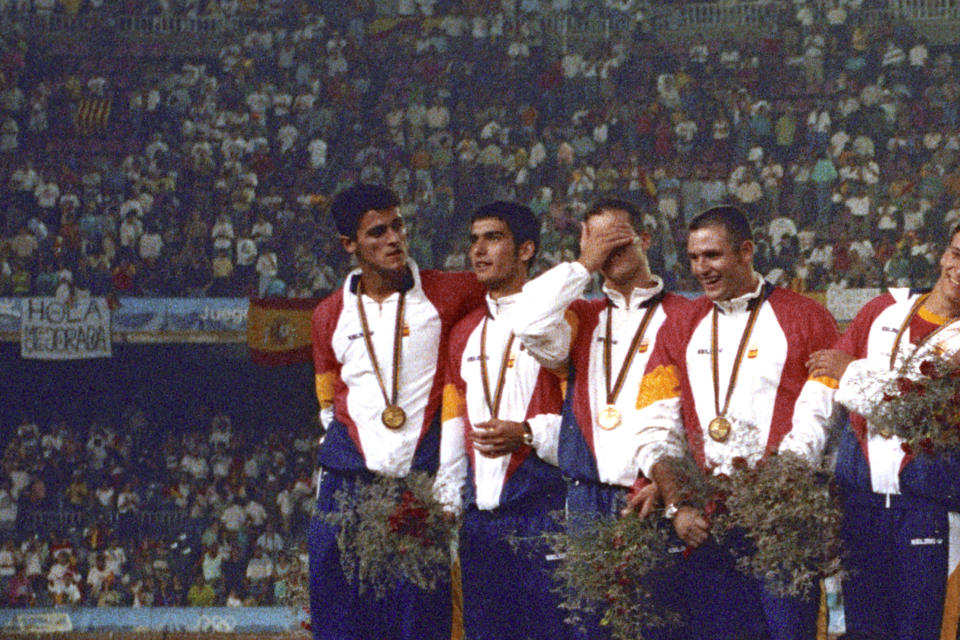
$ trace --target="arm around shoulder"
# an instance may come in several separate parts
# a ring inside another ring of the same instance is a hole
[[[514,332],[531,354],[545,367],[552,370],[560,369],[566,364],[573,336],[573,328],[566,316],[569,306],[581,297],[589,284],[591,277],[583,266],[575,262],[559,264],[526,284],[509,316],[509,321]]]

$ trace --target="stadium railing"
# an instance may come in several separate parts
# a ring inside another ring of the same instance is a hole
[[[18,23],[25,29],[46,32],[69,31],[80,31],[105,28],[125,32],[154,33],[212,33],[237,30],[239,24],[239,20],[223,17],[133,16],[112,16],[108,18],[96,18],[89,16],[72,16],[54,13],[48,14],[37,13],[31,14],[0,14],[0,25]]]
[[[44,533],[53,531],[62,532],[72,529],[80,529],[101,518],[109,527],[115,527],[120,523],[121,515],[115,511],[106,511],[94,517],[89,510],[78,511],[68,509],[52,510],[28,511],[20,514],[18,521],[18,529],[34,533]],[[144,510],[132,514],[132,526],[139,532],[149,532],[151,535],[177,533],[190,518],[185,510],[163,509],[165,510]]]

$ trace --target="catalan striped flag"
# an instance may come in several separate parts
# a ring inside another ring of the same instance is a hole
[[[77,132],[83,135],[89,135],[97,132],[103,129],[107,126],[112,108],[112,99],[108,98],[82,98],[79,102],[74,121]]]
[[[268,366],[281,366],[310,360],[312,355],[311,320],[313,310],[321,300],[312,298],[252,298],[249,304],[247,319],[247,339],[251,354],[251,358],[255,363]]]

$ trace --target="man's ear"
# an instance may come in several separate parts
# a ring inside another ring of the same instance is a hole
[[[339,238],[340,243],[343,248],[348,254],[353,255],[356,250],[356,240],[344,235],[340,235]]]
[[[517,254],[518,258],[521,262],[528,263],[533,259],[536,249],[535,244],[533,240],[527,240],[520,245],[517,249]]]
[[[751,240],[744,240],[741,244],[738,252],[742,261],[745,263],[752,263],[755,253],[756,248],[755,243]]]
[[[652,235],[648,232],[644,231],[639,234],[638,235],[640,241],[640,245],[643,251],[646,252],[650,249],[652,242]]]

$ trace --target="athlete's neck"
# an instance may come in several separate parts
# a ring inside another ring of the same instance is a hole
[[[507,296],[516,294],[521,292],[527,278],[521,278],[487,290],[491,299],[496,300]]]
[[[404,281],[411,276],[408,267],[397,271],[363,270],[361,274],[361,284],[363,293],[377,302],[382,302],[390,296],[399,291],[404,290]]]
[[[605,280],[605,285],[611,289],[619,293],[628,303],[635,289],[651,289],[657,286],[657,282],[648,270],[643,270],[637,272],[634,276],[626,280],[618,282],[608,279]]]

